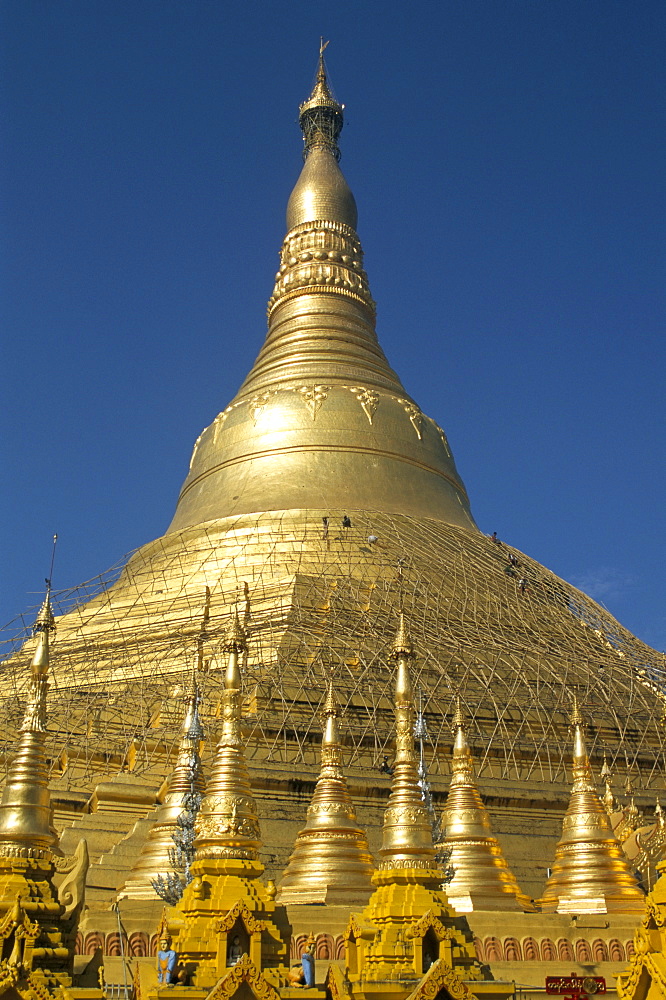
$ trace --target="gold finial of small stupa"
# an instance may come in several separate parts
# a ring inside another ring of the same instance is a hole
[[[443,877],[437,870],[430,817],[423,801],[419,783],[417,758],[414,747],[414,722],[415,714],[409,665],[415,654],[406,627],[402,612],[391,651],[391,658],[396,662],[395,693],[396,747],[390,796],[385,814],[379,868],[373,881],[381,880],[382,873],[401,869],[422,870],[424,878]]]
[[[635,802],[633,782],[628,774],[625,785],[625,793],[629,800],[624,810],[627,823],[634,829],[639,825],[642,818],[640,811]]]
[[[343,757],[338,728],[339,710],[331,678],[328,683],[323,713],[323,729],[320,772],[307,813],[306,826],[298,834],[291,857],[280,884],[278,897],[279,903],[323,903],[330,904],[365,903],[372,892],[371,878],[373,867],[366,836],[357,824],[355,813],[342,768]]]
[[[414,648],[406,627],[404,613],[400,612],[398,626],[394,640],[392,644],[391,651],[393,658],[397,659],[401,657],[410,658],[414,658]]]
[[[230,627],[228,629],[223,642],[223,651],[231,653],[241,654],[247,651],[247,636],[240,622],[237,611],[235,611]],[[233,662],[237,668],[238,662],[236,658]],[[238,677],[240,681],[240,673]]]
[[[604,753],[602,769],[599,775],[604,782],[605,788],[602,800],[608,814],[611,816],[614,811],[615,805],[614,797],[611,786],[612,772],[607,760],[606,754]]]
[[[635,802],[633,785],[630,776],[627,775],[624,789],[629,801],[625,806],[619,806],[611,818],[611,823],[615,836],[623,847],[632,836],[642,825],[643,816]]]
[[[563,823],[562,836],[557,846],[554,865],[539,903],[543,910],[562,912],[642,912],[644,904],[644,897],[629,867],[626,856],[612,830],[608,814],[597,793],[585,742],[583,717],[575,694],[570,718],[573,735],[573,786],[568,808]]]
[[[464,731],[465,727],[465,717],[462,708],[461,698],[457,694],[455,702],[455,708],[451,724],[453,733],[455,739],[459,731]]]
[[[493,835],[489,816],[475,783],[473,757],[468,741],[460,698],[457,696],[452,728],[454,736],[451,782],[443,819],[445,830],[443,846],[451,850],[450,864],[454,872],[453,878],[447,885],[447,896],[456,909],[463,911],[480,910],[534,910],[531,901],[521,890],[503,855],[500,845]]]
[[[178,819],[198,805],[204,789],[204,781],[199,752],[200,743],[204,736],[204,732],[199,713],[200,697],[196,670],[193,670],[189,688],[184,698],[185,708],[176,763],[163,800],[156,812],[153,824],[137,860],[119,894],[119,898],[127,897],[149,899],[155,899],[158,895],[155,888],[156,881],[160,879],[164,882],[170,879],[177,883],[181,878],[181,873],[174,872],[173,854],[175,846],[173,836],[178,829]]]
[[[46,595],[33,627],[36,643],[30,667],[30,686],[16,754],[10,766],[0,805],[0,855],[16,854],[25,857],[43,857],[48,855],[57,838],[51,826],[51,811],[45,748],[46,720],[46,700],[49,666],[49,635],[55,628],[50,599],[50,583],[48,580]]]
[[[260,835],[256,806],[252,795],[241,730],[241,679],[239,658],[248,648],[245,634],[236,613],[222,643],[222,651],[228,654],[222,697],[222,729],[206,790],[196,824],[196,859],[221,858],[256,861],[260,843]]]
[[[441,887],[446,874],[439,867],[433,842],[431,818],[419,778],[414,729],[415,714],[409,666],[415,655],[402,612],[390,656],[396,663],[395,694],[396,748],[390,795],[385,813],[379,866],[372,880],[377,887],[362,915],[352,915],[345,934],[347,962],[346,971],[353,995],[384,995],[388,984],[391,996],[411,996],[414,984],[437,962],[440,977],[436,982],[453,995],[468,995],[466,982],[483,979],[483,971],[476,957],[471,931],[461,924]],[[436,941],[431,931],[435,926],[437,930]]]

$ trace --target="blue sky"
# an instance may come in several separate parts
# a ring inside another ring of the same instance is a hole
[[[5,621],[35,602],[48,567],[52,533],[60,534],[54,585],[66,588],[101,573],[123,554],[163,533],[171,518],[194,439],[233,396],[261,345],[287,199],[301,167],[297,107],[313,83],[319,35],[332,39],[326,58],[333,87],[346,108],[341,165],[359,204],[359,224],[383,347],[411,395],[446,429],[478,522],[603,602],[632,631],[661,650],[666,647],[664,560],[664,170],[666,4],[649,0],[508,0],[426,3],[249,3],[239,6],[208,0],[5,1],[0,8],[3,35],[2,236],[3,391],[0,620]]]

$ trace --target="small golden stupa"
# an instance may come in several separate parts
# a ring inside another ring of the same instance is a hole
[[[584,724],[577,699],[574,695],[571,722],[574,737],[573,760],[573,786],[568,808],[563,821],[562,836],[557,846],[554,866],[538,904],[542,910],[564,913],[597,912],[640,913],[645,905],[645,898],[631,872],[626,856],[613,832],[608,814],[597,793],[584,738]]]
[[[286,870],[279,886],[277,900],[282,903],[364,904],[373,891],[371,878],[374,866],[365,834],[357,825],[355,812],[342,769],[342,750],[338,728],[339,711],[333,688],[333,681],[329,680],[324,710],[324,725],[321,756],[321,769],[307,813],[306,826],[298,835]]]
[[[604,753],[603,763],[600,776],[604,783],[604,793],[602,797],[602,801],[609,816],[611,818],[615,810],[615,800],[611,785],[612,777],[612,772],[610,768],[605,754]]]
[[[119,899],[126,897],[137,899],[157,899],[157,894],[154,884],[157,879],[164,879],[175,875],[172,857],[174,846],[173,835],[177,828],[178,820],[188,806],[188,801],[193,793],[203,793],[204,781],[199,752],[199,746],[204,734],[199,715],[200,696],[196,679],[194,675],[186,699],[186,708],[176,763],[163,800],[156,813],[154,822],[140,853],[119,893]]]
[[[73,857],[62,857],[52,825],[47,762],[45,752],[46,722],[46,702],[49,668],[49,635],[55,629],[48,591],[33,628],[36,643],[31,662],[29,694],[18,741],[18,750],[10,765],[0,807],[0,991],[9,996],[27,998],[74,995],[79,992],[72,984],[75,939],[84,896],[88,857],[85,841],[81,841]],[[67,875],[58,890],[53,882],[56,873]],[[101,991],[95,989],[86,991],[87,997],[100,997]]]
[[[379,866],[373,877],[376,889],[361,916],[352,913],[345,935],[346,974],[354,997],[380,997],[389,1000],[402,1000],[427,981],[426,996],[474,996],[479,985],[481,995],[485,995],[482,971],[477,959],[471,933],[463,917],[456,917],[441,887],[444,875],[437,865],[430,817],[419,786],[416,754],[414,748],[414,709],[409,664],[415,656],[402,613],[391,654],[397,665],[395,688],[396,748],[390,796],[385,813]],[[514,986],[492,983],[492,996],[507,996],[514,993]],[[472,994],[465,981],[472,981]]]
[[[182,899],[168,914],[167,925],[189,985],[208,989],[226,977],[241,976],[247,982],[265,981],[275,988],[286,985],[290,930],[284,907],[276,906],[273,896],[258,879],[264,869],[258,858],[260,830],[246,763],[241,727],[241,682],[239,658],[247,649],[244,632],[236,615],[221,647],[228,656],[222,696],[222,729],[205,794],[196,822],[195,860],[192,866],[193,879],[185,889]],[[159,988],[172,991],[187,988],[165,985]]]
[[[458,697],[453,723],[454,741],[451,782],[443,818],[445,831],[443,845],[452,851],[449,863],[455,874],[447,886],[447,896],[457,911],[487,910],[513,910],[534,911],[532,901],[521,890],[505,859],[498,841],[492,834],[490,819],[474,781],[474,762],[467,738],[461,704]]]

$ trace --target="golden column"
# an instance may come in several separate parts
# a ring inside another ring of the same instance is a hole
[[[278,900],[283,903],[365,904],[372,892],[371,878],[374,866],[365,834],[357,825],[355,813],[342,768],[342,750],[338,729],[339,711],[331,680],[328,687],[324,710],[324,726],[321,755],[321,769],[307,813],[306,827],[298,834],[291,857],[279,887]]]
[[[555,862],[542,897],[537,903],[543,911],[572,912],[604,912],[641,913],[645,904],[645,898],[630,870],[626,856],[612,830],[608,814],[597,793],[584,739],[584,723],[577,700],[574,695],[571,719],[574,740],[573,755],[573,786],[569,804],[563,823],[562,836],[556,848]]]
[[[204,781],[199,752],[199,747],[204,734],[199,715],[200,696],[196,679],[194,675],[186,699],[186,706],[177,758],[163,801],[156,811],[155,820],[140,853],[119,893],[119,898],[144,899],[154,900],[158,898],[153,883],[159,877],[166,878],[175,876],[172,854],[175,846],[173,836],[178,827],[178,820],[189,806],[192,794],[203,793]]]
[[[45,755],[46,711],[49,665],[49,635],[55,629],[49,590],[33,627],[36,643],[31,662],[29,692],[15,757],[10,764],[0,806],[0,937],[4,941],[0,963],[0,981],[6,990],[8,984],[24,995],[38,996],[72,993],[72,971],[75,939],[83,898],[88,859],[85,841],[80,842],[75,855],[63,859],[57,844],[57,836],[52,826],[47,764]],[[61,902],[53,880],[55,872],[68,875],[60,888]],[[99,991],[89,991],[90,995],[99,996]]]
[[[221,647],[228,656],[222,695],[222,729],[205,794],[196,822],[195,860],[192,866],[193,879],[185,889],[182,899],[169,913],[167,923],[170,932],[175,936],[174,947],[186,969],[190,983],[199,988],[210,988],[236,966],[249,970],[253,976],[263,976],[275,988],[286,984],[290,931],[284,907],[276,906],[273,896],[258,879],[264,869],[258,858],[260,830],[246,763],[241,727],[241,681],[239,658],[247,650],[246,637],[236,615]]]
[[[450,788],[444,813],[445,834],[443,844],[452,850],[450,863],[455,873],[453,878],[447,885],[447,897],[458,911],[487,910],[535,910],[532,902],[521,890],[503,855],[501,847],[492,833],[490,819],[474,781],[474,762],[467,738],[459,697],[453,721],[454,742]]]
[[[402,613],[391,654],[396,664],[395,700],[396,748],[391,790],[385,814],[379,866],[373,877],[376,889],[361,915],[352,914],[345,934],[346,970],[354,998],[380,997],[395,1000],[405,999],[427,973],[433,983],[433,997],[441,986],[457,997],[470,995],[462,980],[480,981],[482,976],[469,927],[453,912],[441,887],[443,876],[436,863],[430,818],[418,781],[417,758],[414,747],[414,709],[409,663],[415,658]]]

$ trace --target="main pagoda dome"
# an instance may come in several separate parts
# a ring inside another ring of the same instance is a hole
[[[83,799],[120,775],[158,788],[170,769],[170,753],[178,745],[183,682],[198,659],[204,698],[202,712],[211,747],[219,724],[222,684],[218,655],[230,617],[237,611],[249,638],[243,671],[247,748],[267,852],[277,876],[285,865],[318,771],[319,723],[329,677],[335,678],[349,781],[360,823],[375,837],[388,784],[377,768],[392,739],[392,677],[388,655],[398,614],[404,612],[417,653],[413,679],[429,724],[432,789],[444,792],[451,751],[450,720],[458,697],[470,722],[468,738],[477,762],[478,783],[504,811],[506,856],[524,888],[539,893],[525,810],[540,809],[543,836],[555,842],[568,795],[567,728],[572,689],[589,708],[595,729],[589,744],[593,767],[605,750],[617,772],[631,770],[635,787],[659,787],[663,777],[662,658],[621,627],[606,610],[525,555],[478,531],[444,431],[406,392],[377,341],[374,309],[358,235],[356,203],[338,165],[343,109],[330,92],[321,56],[315,88],[300,110],[305,162],[287,206],[287,231],[268,311],[268,335],[240,391],[199,436],[170,529],[132,555],[115,580],[99,592],[69,595],[61,604],[53,653],[54,690],[50,699],[52,784],[66,814],[73,788]],[[0,714],[9,747],[29,677],[30,641],[19,647],[4,675],[13,685]]]
[[[356,202],[338,166],[338,139],[344,111],[331,94],[321,58],[312,97],[299,108],[304,139],[304,166],[287,205],[287,233],[280,253],[280,265],[268,307],[268,336],[253,367],[236,396],[199,437],[169,532],[240,514],[285,510],[342,508],[426,517],[467,528],[474,528],[467,496],[442,429],[421,411],[388,364],[375,333],[375,309],[363,264],[363,251],[356,230]]]

